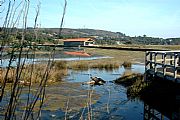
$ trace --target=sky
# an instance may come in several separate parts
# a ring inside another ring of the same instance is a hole
[[[132,36],[141,36],[145,35],[151,37],[171,38],[176,37],[180,37],[180,0],[67,0],[67,7],[63,27],[66,28],[84,28],[106,30],[116,32],[121,32],[127,35]],[[38,19],[39,26],[43,28],[55,28],[59,27],[62,15],[64,0],[39,0],[41,3],[40,12]],[[30,7],[28,19],[28,25],[33,27],[34,22],[36,6],[37,6],[38,0],[30,1]],[[0,21],[4,20],[2,14],[0,14]]]

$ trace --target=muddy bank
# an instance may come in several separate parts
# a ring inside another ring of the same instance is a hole
[[[57,82],[53,84],[50,84],[46,86],[46,92],[42,109],[42,118],[47,118],[51,119],[54,117],[58,116],[58,118],[63,119],[65,118],[65,115],[67,112],[68,118],[76,115],[77,114],[81,115],[81,109],[86,108],[89,106],[87,105],[92,105],[96,103],[99,98],[99,94],[98,94],[93,90],[89,89],[84,89],[81,87],[81,83],[71,83],[63,81],[61,82]],[[28,87],[24,87],[20,96],[18,104],[17,118],[21,118],[22,114],[25,109],[26,101],[27,103],[28,93]],[[31,91],[29,95],[30,97],[30,102],[34,96],[38,88],[38,85],[32,85],[31,87]],[[2,101],[0,112],[2,113],[0,116],[2,119],[5,113],[4,112],[8,103],[8,101]],[[37,112],[38,112],[40,103],[42,99],[41,100],[41,96],[36,103],[34,109],[33,108],[34,116],[36,116]],[[8,90],[7,93],[6,97],[8,97]]]
[[[55,111],[61,109],[64,113],[66,110],[68,106],[68,112],[77,111],[78,111],[82,108],[87,107],[87,103],[89,102],[89,99],[91,99],[91,104],[95,104],[99,97],[99,96],[95,91],[91,90],[84,89],[81,87],[81,83],[71,83],[63,81],[64,82],[59,82],[49,85],[46,86],[46,90],[45,99],[42,110],[44,110]],[[32,86],[31,92],[32,91],[36,91],[37,87],[38,86]],[[24,88],[23,94],[26,94],[27,88]],[[91,95],[91,98],[89,97],[89,93],[93,93]],[[35,110],[38,109],[38,104],[35,108]]]

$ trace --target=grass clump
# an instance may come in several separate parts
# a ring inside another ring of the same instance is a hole
[[[125,67],[123,68],[131,68],[132,64],[133,63],[129,62],[126,61],[121,65]]]
[[[120,65],[118,63],[114,62],[97,62],[99,63],[92,64],[91,63],[90,68],[101,69],[109,70],[118,69]]]
[[[113,81],[118,84],[123,84],[125,86],[129,86],[133,85],[136,81],[142,81],[143,79],[143,75],[139,73],[130,73],[126,74],[122,75],[123,76]]]
[[[118,69],[120,65],[119,63],[115,62],[106,62],[108,61],[104,62],[99,62],[85,61],[76,61],[68,63],[68,67],[69,69],[78,70],[84,70],[93,69],[97,69],[104,70],[102,69],[109,70]]]
[[[142,79],[143,80],[140,79],[138,80],[136,80],[132,85],[127,88],[127,96],[131,98],[140,97],[142,93],[142,91],[143,91],[148,87],[148,83],[146,82]]]
[[[52,70],[50,75],[49,76],[49,82],[48,80],[49,83],[53,82],[57,82],[62,81],[63,77],[67,75],[68,74],[68,70],[67,69],[63,69],[61,70]]]
[[[147,82],[144,81],[144,75],[139,73],[127,73],[129,74],[125,74],[121,77],[115,80],[114,82],[118,84],[122,84],[123,86],[127,87],[127,96],[130,98],[140,97],[141,94],[144,89],[146,89],[148,85]]]
[[[53,63],[53,67],[54,66],[56,70],[67,69],[67,61],[56,61]]]
[[[88,62],[84,61],[75,61],[77,62],[72,62],[69,66],[70,69],[77,70],[88,70],[89,69],[89,65]]]

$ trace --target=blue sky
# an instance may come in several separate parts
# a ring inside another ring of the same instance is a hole
[[[68,3],[66,12],[64,26],[62,27],[69,28],[87,28],[107,30],[115,32],[121,32],[127,35],[132,36],[139,36],[145,35],[155,37],[161,37],[165,38],[172,37],[180,37],[180,0],[67,0]],[[53,0],[53,2],[49,0],[41,0],[41,8],[38,23],[40,23],[42,27],[59,27],[63,8],[64,0]],[[37,1],[33,0],[30,7],[31,8],[28,21],[29,25],[32,25],[34,18],[35,8],[38,0]]]

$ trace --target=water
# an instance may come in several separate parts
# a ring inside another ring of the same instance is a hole
[[[79,71],[69,70],[69,75],[66,79],[70,82],[85,82],[89,80],[90,78],[90,76],[96,76],[100,77],[106,81],[110,81],[114,80],[118,78],[123,74],[128,71],[134,72],[137,73],[141,73],[143,74],[145,70],[145,69],[144,65],[138,64],[133,64],[131,68],[126,69],[123,67],[119,67],[121,68],[113,70],[111,71],[94,69],[90,69],[87,71]]]
[[[24,61],[25,63],[26,64],[30,64],[34,63],[36,64],[44,62],[47,62],[48,60],[52,60],[50,61],[54,60],[58,61],[59,60],[71,61],[84,60],[91,60],[100,59],[107,58],[111,58],[113,57],[105,56],[94,56],[90,57],[79,57],[63,58],[56,58],[52,59],[44,58],[37,58],[33,59],[29,58],[21,58],[20,63],[22,65]],[[10,60],[11,59],[2,59],[0,62],[0,67],[4,68],[7,67],[8,67]],[[13,67],[16,67],[19,61],[19,59],[17,58],[15,59],[13,59],[11,65],[9,66]]]
[[[106,84],[99,86],[95,86],[91,89],[94,89],[101,96],[97,103],[92,106],[93,108],[93,119],[104,120],[104,119],[133,120],[143,120],[144,102],[137,99],[135,100],[131,100],[127,98],[126,92],[126,88],[120,85],[115,84],[110,81],[112,81],[119,77],[128,70],[123,67],[119,67],[121,68],[111,71],[93,69],[86,71],[74,71],[70,70],[69,73],[71,75],[66,78],[64,78],[70,82],[87,82],[90,78],[90,76],[98,76],[107,81]],[[136,72],[139,73],[143,73],[144,71],[144,65],[137,64],[133,64],[131,70],[129,67],[128,71]],[[82,88],[87,89],[89,89],[89,85],[82,85]]]

